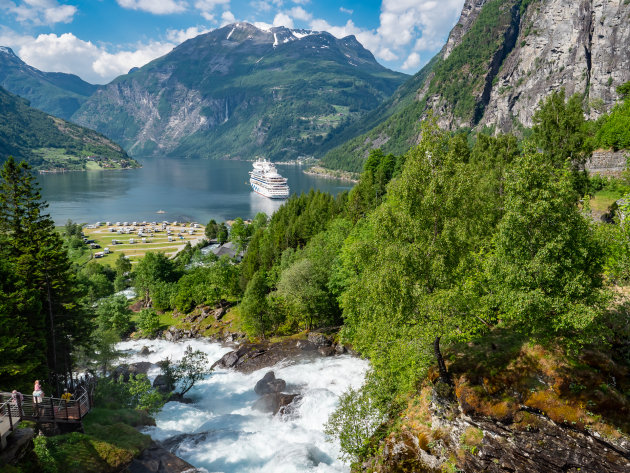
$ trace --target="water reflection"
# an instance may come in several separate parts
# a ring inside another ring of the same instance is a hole
[[[237,217],[250,218],[260,211],[271,215],[284,202],[267,199],[251,191],[248,182],[251,162],[161,159],[143,160],[143,168],[132,170],[75,172],[56,174],[38,175],[43,198],[50,203],[49,211],[58,225],[70,219],[80,222],[106,221],[163,220],[190,220],[205,222],[212,218],[220,221]],[[336,194],[350,188],[350,183],[318,178],[304,174],[299,166],[279,166],[279,171],[288,178],[292,193],[308,192],[312,188]],[[164,210],[165,214],[158,214],[158,210]]]

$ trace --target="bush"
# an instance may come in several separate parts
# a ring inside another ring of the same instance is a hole
[[[143,333],[144,334],[152,338],[160,328],[160,322],[158,314],[152,309],[144,309],[140,311],[139,316],[138,326]]]

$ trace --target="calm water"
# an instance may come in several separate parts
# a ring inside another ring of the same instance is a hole
[[[177,220],[206,222],[212,218],[221,221],[238,217],[249,218],[262,211],[270,215],[284,202],[267,199],[253,192],[248,183],[251,163],[235,161],[187,160],[165,159],[143,159],[143,168],[131,170],[78,172],[59,174],[38,175],[38,180],[42,188],[42,198],[50,203],[48,210],[57,224],[64,224],[68,218],[83,223],[99,221],[146,221]],[[324,179],[306,175],[299,166],[279,165],[278,170],[283,176],[287,177],[292,193],[308,192],[312,188],[336,194],[350,188],[350,184],[343,181]]]

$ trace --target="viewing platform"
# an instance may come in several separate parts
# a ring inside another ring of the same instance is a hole
[[[44,397],[40,402],[34,403],[32,395],[23,395],[25,400],[21,401],[12,399],[12,393],[0,392],[0,449],[4,449],[6,445],[6,439],[22,420],[34,421],[38,423],[80,423],[94,405],[91,393],[84,388],[80,388],[78,397],[67,401],[63,399],[51,397]]]

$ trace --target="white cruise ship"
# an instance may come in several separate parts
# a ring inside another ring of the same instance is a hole
[[[278,174],[275,166],[270,162],[259,158],[253,165],[253,169],[250,173],[250,183],[253,190],[258,193],[266,197],[274,199],[284,199],[289,197],[289,187],[287,184],[287,179]]]

